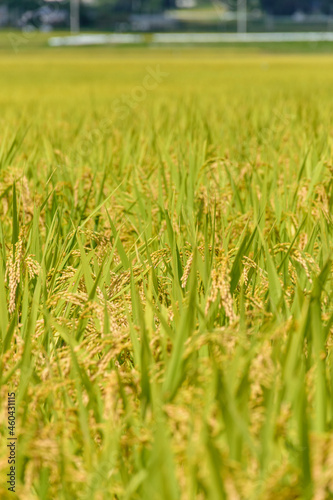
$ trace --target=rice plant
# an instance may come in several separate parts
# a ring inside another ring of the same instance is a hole
[[[257,499],[327,499],[333,497],[333,401],[332,200],[333,74],[331,56],[230,55],[216,49],[195,51],[91,50],[56,51],[51,60],[47,52],[0,56],[1,117],[0,138],[0,232],[1,462],[0,498],[39,499],[132,500]],[[16,393],[16,493],[7,491],[7,393]],[[151,91],[144,86],[145,78],[153,69],[165,75]]]

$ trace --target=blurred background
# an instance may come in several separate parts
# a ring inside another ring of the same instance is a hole
[[[17,28],[26,32],[36,30],[44,32],[51,32],[57,30],[77,32],[81,30],[88,31],[132,32],[223,32],[227,33],[240,32],[287,32],[312,31],[321,32],[333,30],[333,0],[162,0],[0,0],[0,29]]]

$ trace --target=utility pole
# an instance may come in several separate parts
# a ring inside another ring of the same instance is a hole
[[[247,31],[247,0],[237,0],[237,29],[238,33],[246,33]]]
[[[80,30],[80,0],[70,0],[70,27],[71,33],[78,33]]]

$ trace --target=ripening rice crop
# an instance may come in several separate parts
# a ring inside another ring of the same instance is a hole
[[[7,489],[7,392],[16,392],[16,432],[17,438],[16,497],[20,499],[99,500],[308,499],[325,500],[333,496],[333,438],[332,219],[333,73],[331,56],[247,56],[224,54],[221,50],[203,51],[86,50],[49,52],[0,55],[0,218],[1,444],[1,498],[16,498]]]

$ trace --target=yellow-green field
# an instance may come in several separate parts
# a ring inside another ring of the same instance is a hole
[[[273,55],[202,49],[91,49],[0,52],[0,328],[1,334],[0,499],[85,500],[248,500],[333,499],[333,334],[332,237],[333,55]],[[16,494],[7,490],[9,432],[16,433]],[[16,393],[16,428],[8,429],[7,393]]]

